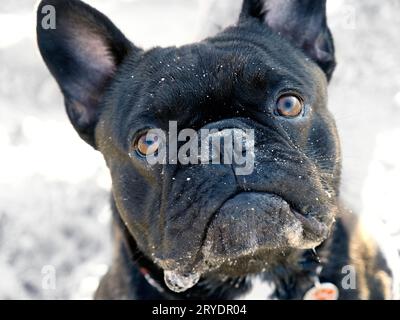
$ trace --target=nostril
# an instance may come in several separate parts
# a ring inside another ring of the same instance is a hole
[[[213,129],[220,130],[232,128],[245,130],[250,128],[248,119],[239,117],[235,117],[231,118],[225,119],[219,121],[211,122],[207,123],[199,129],[205,129],[209,130]]]
[[[231,123],[225,123],[225,125],[219,125],[218,129],[214,128],[202,128],[200,131],[200,140],[201,158],[203,163],[211,160],[213,164],[228,164],[245,165],[248,156],[254,155],[254,131],[255,130],[241,127],[233,127]]]

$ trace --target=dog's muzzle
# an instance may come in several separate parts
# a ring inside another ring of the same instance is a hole
[[[322,221],[311,213],[300,213],[296,211],[280,196],[268,193],[248,192],[242,192],[228,199],[215,214],[211,220],[206,231],[205,239],[195,266],[187,266],[180,264],[173,267],[170,263],[164,268],[166,283],[172,290],[179,292],[183,291],[196,284],[202,274],[223,270],[223,273],[230,274],[231,270],[246,270],[245,272],[256,272],[259,265],[255,266],[255,271],[245,267],[238,268],[238,264],[246,263],[257,256],[260,263],[264,264],[266,255],[271,257],[286,251],[302,249],[312,249],[318,246],[328,237],[333,218],[328,216]]]
[[[207,232],[205,244],[202,251],[205,259],[215,264],[221,264],[226,260],[254,254],[260,250],[273,250],[285,248],[310,249],[319,245],[328,235],[330,228],[310,214],[297,212],[282,198],[276,195],[267,193],[243,192],[225,202],[215,215]]]

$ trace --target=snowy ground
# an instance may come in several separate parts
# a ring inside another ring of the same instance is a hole
[[[0,14],[0,299],[13,298],[32,299],[90,298],[100,275],[105,272],[111,253],[109,230],[108,192],[110,185],[108,174],[101,157],[79,139],[68,122],[62,107],[62,98],[39,56],[34,40],[33,0],[2,0]],[[330,89],[330,108],[336,117],[342,138],[344,158],[343,197],[350,206],[370,221],[376,218],[385,222],[387,227],[379,230],[393,238],[386,243],[400,243],[400,213],[397,205],[400,186],[400,46],[398,31],[400,27],[400,2],[396,0],[330,0],[329,17],[336,41],[339,65]],[[221,22],[215,17],[223,17],[228,21],[232,15],[223,7],[227,3],[234,7],[235,0],[220,0],[219,8],[213,8],[212,15],[206,15],[209,0],[87,0],[111,17],[135,43],[142,46],[184,44],[209,31],[199,22],[206,20],[211,24]]]

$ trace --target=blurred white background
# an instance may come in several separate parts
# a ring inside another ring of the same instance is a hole
[[[31,299],[90,298],[110,260],[111,244],[109,230],[110,214],[108,206],[109,176],[101,156],[79,139],[65,115],[61,94],[42,61],[35,45],[34,0],[3,0],[0,9],[0,299],[14,298]],[[397,196],[400,190],[400,0],[328,0],[330,25],[336,42],[338,66],[330,87],[330,108],[336,118],[342,140],[344,159],[342,197],[350,207],[369,221],[382,220],[386,225],[378,230],[391,237],[390,243],[400,244],[400,215]],[[87,0],[87,2],[108,15],[131,40],[141,47],[180,45],[196,40],[234,21],[240,4],[239,0],[198,0]],[[54,288],[48,278],[53,275],[56,281]]]

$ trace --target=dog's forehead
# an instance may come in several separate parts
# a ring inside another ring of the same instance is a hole
[[[239,80],[246,81],[250,86],[255,82],[268,82],[272,84],[282,79],[296,83],[313,82],[313,64],[303,57],[286,51],[283,55],[279,50],[267,50],[247,40],[239,39],[226,43],[219,41],[206,41],[178,48],[157,49],[149,52],[141,65],[148,71],[146,75],[151,84],[162,85],[166,88],[170,87],[171,89],[189,86],[195,87],[199,93],[204,86],[212,89],[218,87],[223,91],[233,88],[229,85]]]
[[[200,43],[169,51],[169,50],[158,52],[157,56],[148,67],[153,68],[154,72],[147,80],[147,90],[152,91],[153,102],[157,107],[168,106],[177,106],[181,104],[194,107],[212,100],[216,103],[232,99],[236,86],[240,83],[251,86],[255,84],[262,87],[263,91],[266,87],[266,82],[273,79],[267,75],[267,65],[257,56],[247,54],[238,49],[221,49],[207,43]]]
[[[325,83],[325,77],[321,70],[307,57],[299,50],[293,47],[289,42],[262,26],[256,25],[256,27],[239,25],[229,28],[217,35],[200,42],[178,48],[155,49],[146,53],[141,63],[146,72],[149,87],[158,88],[153,93],[166,103],[170,102],[174,103],[180,98],[185,98],[186,94],[198,95],[198,99],[213,95],[209,93],[216,92],[220,93],[214,96],[229,98],[237,83],[261,91],[285,81],[288,85],[310,87],[316,82]],[[170,96],[174,101],[164,101]],[[138,72],[143,72],[143,68],[139,68]],[[173,94],[165,94],[170,91]]]
[[[183,120],[201,116],[206,120],[207,114],[201,114],[205,110],[215,110],[222,106],[230,106],[250,99],[260,99],[255,103],[262,102],[275,88],[303,88],[312,93],[317,83],[324,83],[324,75],[312,61],[285,41],[273,35],[245,33],[233,28],[212,38],[193,44],[180,47],[155,48],[143,53],[140,58],[135,57],[125,65],[121,76],[116,83],[110,116],[118,126],[118,132],[128,132],[131,128],[145,125],[147,120],[153,121]],[[126,128],[121,128],[122,122]]]
[[[156,49],[147,53],[136,70],[132,70],[132,76],[139,78],[142,83],[142,96],[148,95],[157,107],[177,105],[179,103],[194,105],[194,100],[200,103],[203,99],[208,100],[214,99],[227,101],[231,99],[238,87],[250,89],[267,94],[267,90],[283,82],[290,86],[298,86],[311,87],[315,81],[314,69],[311,63],[301,57],[288,53],[284,56],[276,51],[268,51],[244,40],[239,39],[228,43],[207,41],[179,48]]]

